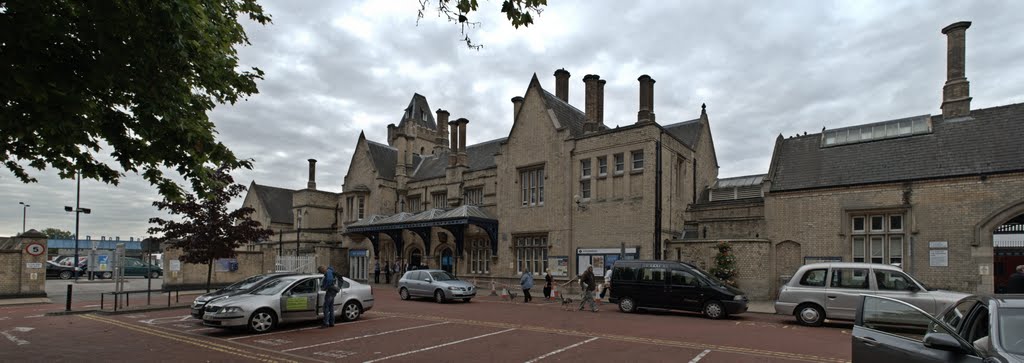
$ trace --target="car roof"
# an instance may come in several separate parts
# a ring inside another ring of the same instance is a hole
[[[902,269],[896,266],[884,264],[856,262],[822,262],[820,263],[814,263],[803,265],[800,269],[825,268],[833,267],[840,268],[866,268],[903,271]]]
[[[446,272],[446,271],[438,269],[417,269],[419,270],[406,271],[409,272]]]
[[[981,301],[986,304],[993,304],[997,307],[1002,308],[1024,308],[1024,294],[975,294],[963,299],[976,299]]]

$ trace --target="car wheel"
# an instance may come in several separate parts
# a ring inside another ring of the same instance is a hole
[[[710,301],[704,304],[703,312],[704,316],[711,319],[720,319],[726,317],[726,312],[724,307],[722,303],[717,301]]]
[[[61,271],[59,275],[59,278],[65,280],[71,279],[73,276],[73,275],[71,271]]]
[[[276,317],[272,311],[268,309],[259,309],[250,316],[248,326],[251,331],[257,333],[264,333],[273,329],[276,324]]]
[[[627,313],[632,313],[636,312],[636,306],[635,302],[632,298],[628,297],[624,297],[620,299],[619,304],[620,311]]]
[[[400,289],[400,298],[403,300],[409,300],[410,296],[409,292],[408,292],[407,288],[404,287]]]
[[[342,321],[346,322],[353,321],[359,318],[362,312],[362,310],[359,304],[353,301],[352,301],[345,304],[342,308]]]
[[[150,273],[150,278],[153,279],[159,278],[160,276],[159,272],[154,271]]]
[[[445,297],[443,291],[439,289],[435,291],[434,296],[435,302],[440,303],[444,303],[445,301]]]
[[[462,298],[463,302],[468,303],[471,301],[471,298],[463,298],[463,300]]]
[[[795,316],[799,323],[806,326],[821,326],[825,319],[825,314],[822,308],[815,304],[810,303],[801,305],[796,309]]]
[[[108,272],[110,271],[106,272],[103,272],[101,275],[102,278],[105,279],[111,279],[112,277],[112,272]]]

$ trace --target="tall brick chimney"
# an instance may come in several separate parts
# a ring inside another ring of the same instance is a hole
[[[569,98],[568,94],[569,82],[570,73],[564,69],[557,69],[554,73],[556,80],[556,97],[562,100],[567,103]]]
[[[315,176],[316,164],[317,160],[312,158],[308,160],[309,165],[308,170],[308,177],[307,188],[310,189],[315,190],[316,188]]]
[[[596,119],[599,126],[604,126],[603,122],[604,118],[603,116],[604,106],[604,87],[606,83],[606,80],[599,80],[597,90],[597,117]]]
[[[466,118],[460,118],[455,121],[459,123],[459,143],[457,165],[460,166],[468,166],[468,158],[466,148],[466,140],[467,126],[469,122]]]
[[[972,23],[967,21],[961,21],[952,24],[942,29],[942,34],[947,35],[947,79],[943,88],[943,100],[941,107],[944,118],[952,118],[970,115],[970,104],[969,83],[965,74],[965,33]]]
[[[457,163],[457,154],[459,147],[459,131],[459,123],[457,119],[453,121],[449,121],[448,124],[450,128],[450,142],[449,163],[449,167],[454,167]]]
[[[646,74],[639,77],[638,80],[640,85],[639,94],[639,100],[638,123],[655,122],[655,117],[653,103],[653,91],[655,80]]]
[[[598,92],[600,80],[599,75],[589,74],[583,77],[583,81],[585,84],[585,111],[586,119],[584,125],[584,132],[592,132],[598,130],[598,120],[600,112],[599,107],[599,97]]]
[[[437,135],[435,139],[435,155],[439,154],[448,148],[448,128],[449,112],[439,108],[436,112],[437,130]]]
[[[518,117],[518,115],[524,102],[524,98],[520,96],[516,96],[511,99],[511,101],[513,104],[513,123]]]

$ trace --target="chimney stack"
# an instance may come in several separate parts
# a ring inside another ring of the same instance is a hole
[[[511,99],[512,102],[514,106],[513,123],[518,117],[518,115],[522,106],[524,102],[524,98],[520,96],[516,96]]]
[[[642,123],[655,122],[655,116],[653,106],[653,89],[655,80],[646,74],[639,77],[638,80],[640,84],[639,95],[639,102],[638,123]]]
[[[436,111],[437,125],[437,135],[435,139],[435,154],[437,154],[448,147],[448,130],[449,112],[440,108]]]
[[[309,166],[308,169],[308,179],[307,188],[309,189],[316,190],[315,174],[316,166],[317,159],[308,159]]]
[[[592,132],[598,129],[599,106],[598,93],[600,79],[599,75],[589,74],[583,77],[583,81],[585,84],[585,111],[586,119],[584,125],[584,132]]]
[[[556,80],[556,97],[567,103],[569,102],[568,95],[569,81],[570,73],[564,69],[557,69],[554,73]]]
[[[603,121],[604,101],[604,87],[606,83],[606,80],[599,80],[597,88],[597,116],[596,120],[599,126],[599,127],[604,125]]]
[[[461,118],[456,120],[459,124],[459,145],[457,163],[458,166],[468,166],[468,160],[466,148],[466,140],[467,126],[469,122],[466,118]]]
[[[965,33],[972,23],[967,21],[960,21],[952,24],[942,29],[942,33],[947,35],[947,79],[943,88],[943,100],[941,107],[944,118],[951,118],[969,116],[971,98],[969,92],[969,83],[965,74]]]
[[[457,154],[459,147],[459,131],[459,123],[457,119],[448,123],[450,130],[450,144],[449,163],[449,167],[454,167],[457,163]]]

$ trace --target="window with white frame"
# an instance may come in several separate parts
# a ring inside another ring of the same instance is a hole
[[[607,158],[606,156],[602,156],[597,158],[598,162],[598,176],[606,176],[608,171]]]
[[[614,155],[614,163],[615,161],[614,171],[617,175],[623,173],[624,169],[624,154],[622,153],[618,153]]]
[[[631,151],[632,165],[632,170],[636,171],[637,170],[643,170],[644,166],[644,155],[642,150]]]
[[[490,265],[490,250],[486,240],[482,239],[472,239],[469,244],[470,268],[471,273],[482,274],[488,274]]]
[[[852,262],[868,262],[872,263],[902,265],[904,259],[905,239],[904,214],[889,214],[877,213],[879,214],[852,215],[850,220],[851,232]]]
[[[523,206],[539,206],[544,204],[544,170],[542,166],[520,170],[520,176],[521,200]]]
[[[442,209],[448,207],[447,198],[447,192],[443,192],[439,193],[432,193],[432,208],[438,208]]]
[[[477,188],[470,188],[466,190],[466,205],[482,205],[484,201],[484,195],[482,186]]]
[[[581,178],[590,178],[592,174],[591,163],[591,159],[587,158],[589,159],[585,159],[581,160]]]
[[[364,196],[360,196],[356,199],[358,199],[358,219],[363,219],[365,215],[365,198]]]
[[[538,236],[520,236],[515,238],[516,266],[518,274],[525,271],[530,271],[536,274],[543,273],[547,268],[547,254],[548,248],[547,237],[542,235]]]

